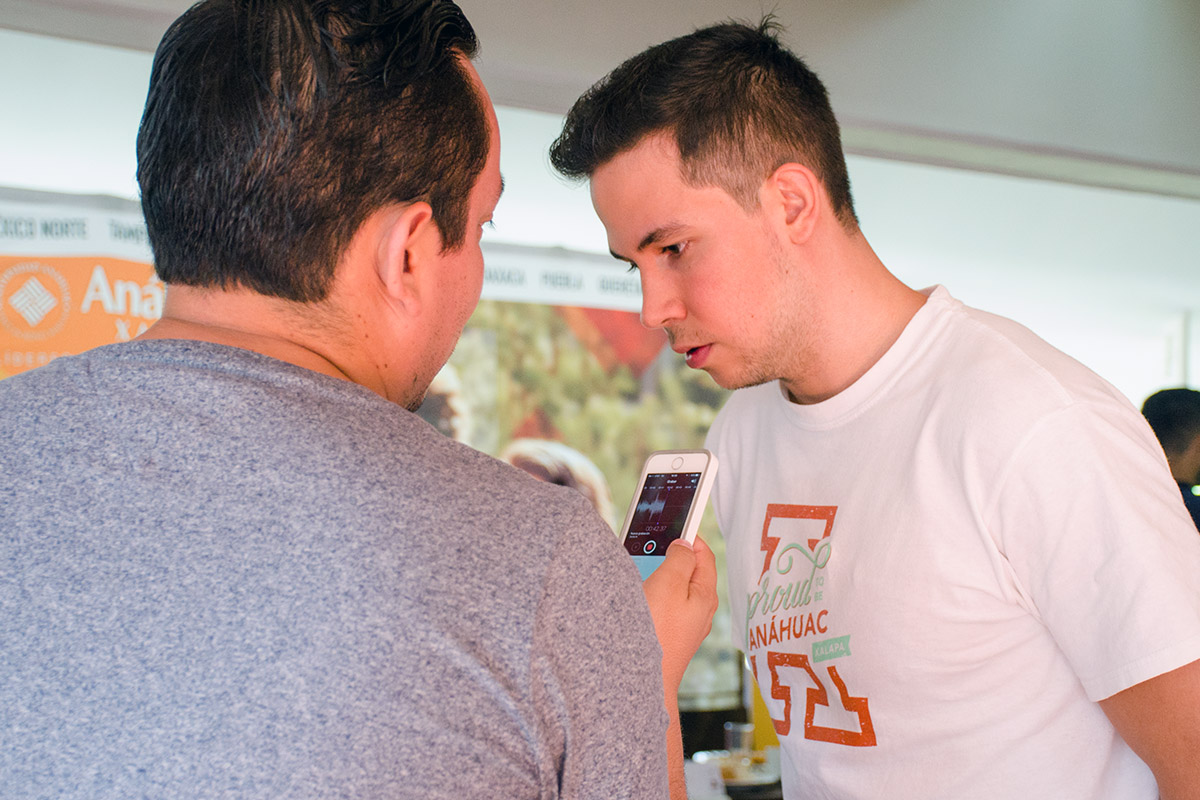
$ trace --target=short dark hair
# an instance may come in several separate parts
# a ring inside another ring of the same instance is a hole
[[[327,296],[338,260],[353,235],[370,214],[390,203],[429,202],[445,249],[456,249],[465,241],[469,195],[487,159],[490,142],[484,102],[462,61],[476,54],[477,37],[461,10],[450,0],[202,0],[171,24],[155,54],[147,101],[137,140],[138,182],[157,273],[165,282],[212,288],[243,288],[299,302],[317,302]]]
[[[823,84],[804,62],[779,43],[780,26],[769,16],[756,26],[733,22],[710,26],[650,48],[624,62],[580,97],[568,113],[562,133],[551,148],[551,162],[560,173],[573,178],[590,177],[598,167],[655,133],[670,133],[679,147],[684,179],[695,185],[715,185],[725,190],[748,210],[757,206],[757,192],[764,180],[780,165],[791,162],[804,164],[822,180],[838,218],[847,229],[857,225],[838,125]]]
[[[1142,411],[1167,455],[1177,455],[1183,453],[1200,434],[1200,391],[1186,388],[1173,388],[1159,391],[1149,396],[1143,403]]]

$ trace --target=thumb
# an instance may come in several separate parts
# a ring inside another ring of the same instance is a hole
[[[696,566],[696,553],[691,545],[681,539],[676,539],[670,543],[666,551],[664,560],[655,571],[655,573],[663,573],[663,578],[672,583],[686,584],[690,582]]]

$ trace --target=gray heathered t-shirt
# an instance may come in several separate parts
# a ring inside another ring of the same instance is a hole
[[[665,730],[659,651],[634,566],[580,494],[543,483],[436,433],[429,424],[361,387],[240,349],[188,341],[146,341],[105,347],[0,381],[0,796],[28,798],[658,798],[666,795]]]

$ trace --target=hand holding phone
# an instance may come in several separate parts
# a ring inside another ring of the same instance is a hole
[[[681,538],[690,544],[696,536],[717,468],[717,458],[708,450],[669,450],[652,452],[644,464],[635,493],[620,534],[623,545],[633,558],[644,581],[662,562],[668,545],[675,539]]]
[[[712,550],[697,536],[690,549],[680,546],[670,547],[658,568],[643,583],[643,589],[663,654],[663,670],[664,688],[671,692],[676,691],[693,656],[711,629],[713,616],[718,608],[716,561]]]

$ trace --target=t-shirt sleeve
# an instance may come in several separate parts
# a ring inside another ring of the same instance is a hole
[[[1155,440],[1134,410],[1077,403],[1046,417],[1030,431],[1000,480],[990,525],[1032,612],[1046,625],[1076,672],[1088,696],[1096,701],[1200,658],[1200,544]]]
[[[549,570],[535,625],[532,669],[534,700],[542,720],[543,752],[554,754],[559,781],[559,797],[604,800],[665,798],[668,793],[666,750],[667,713],[665,709],[661,672],[661,653],[634,563],[620,548],[610,528],[588,509],[560,534]]]

